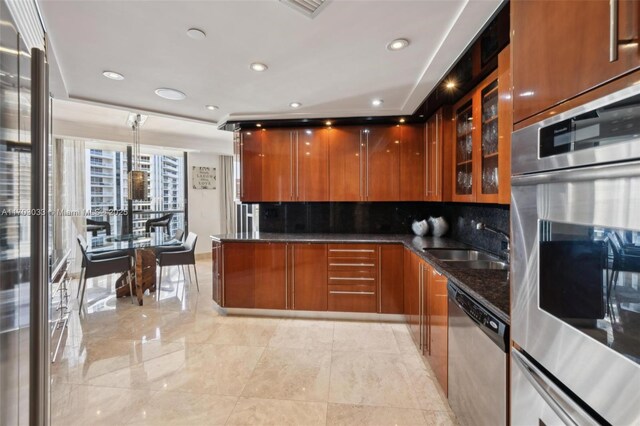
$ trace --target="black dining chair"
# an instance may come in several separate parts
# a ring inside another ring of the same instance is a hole
[[[131,274],[131,257],[128,253],[121,251],[114,251],[96,254],[87,253],[87,246],[86,242],[82,236],[78,235],[77,240],[82,253],[82,267],[78,291],[80,293],[79,306],[80,311],[82,308],[87,279],[117,273],[126,273],[132,300],[132,304],[134,301]]]
[[[174,213],[170,213],[157,218],[148,219],[145,223],[145,232],[150,233],[152,228],[166,228],[166,234],[170,234],[170,223]]]
[[[197,288],[199,293],[199,286],[195,262],[195,249],[197,240],[197,236],[194,232],[189,232],[182,250],[167,251],[163,251],[157,254],[157,262],[160,267],[160,277],[157,291],[158,299],[162,282],[162,268],[166,266],[182,266],[186,265],[190,281],[191,283],[191,276],[189,266],[193,265]]]
[[[98,232],[104,230],[106,233],[106,235],[111,235],[111,226],[109,222],[105,221],[99,221],[90,219],[86,219],[87,231],[92,233],[92,236],[97,236]]]

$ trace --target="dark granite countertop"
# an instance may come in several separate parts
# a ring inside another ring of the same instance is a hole
[[[426,237],[419,237],[409,234],[307,234],[285,233],[266,233],[240,234],[233,234],[211,235],[212,240],[226,242],[294,242],[317,243],[361,243],[384,244],[402,244],[428,262],[439,272],[443,274],[452,281],[462,290],[467,293],[500,319],[508,324],[510,323],[509,313],[510,295],[507,271],[493,270],[475,270],[467,268],[456,267],[454,263],[441,261],[422,249],[441,249],[472,248],[468,245],[448,238]]]

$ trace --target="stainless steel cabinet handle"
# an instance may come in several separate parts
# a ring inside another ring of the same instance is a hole
[[[382,295],[382,273],[381,269],[382,261],[382,251],[380,246],[379,245],[377,249],[378,251],[378,289],[377,288],[378,294],[378,298],[377,296],[378,304],[378,312],[382,314],[382,303],[381,299]]]
[[[372,249],[330,249],[329,252],[344,252],[363,253],[373,253],[376,251]]]
[[[240,168],[240,198],[244,197],[244,143],[243,138],[244,140],[244,135],[240,131],[239,146]]]
[[[295,148],[296,146],[295,153],[296,174],[295,191],[295,197],[297,201],[299,198],[299,136],[297,130],[295,133]]]
[[[436,114],[436,130],[435,143],[436,147],[435,158],[435,190],[436,198],[439,198],[440,191],[439,178],[440,173],[441,173],[439,165],[441,164],[439,153],[440,144],[439,135],[440,127],[439,123],[442,119],[441,114]]]
[[[289,272],[288,274],[289,266],[289,258],[288,253],[289,245],[285,243],[285,309],[288,309],[288,290]]]
[[[363,155],[362,151],[363,143],[363,131],[360,132],[359,147],[359,195],[362,200],[364,196],[363,193]]]
[[[420,263],[419,270],[419,308],[418,312],[419,320],[419,347],[422,351],[424,347],[423,324],[423,269]]]
[[[618,57],[618,0],[609,0],[609,9],[610,17],[609,15],[610,33],[609,42],[610,54],[609,61],[613,62],[617,61]]]
[[[599,425],[596,421],[578,405],[573,401],[557,386],[544,376],[545,375],[522,354],[512,347],[511,356],[513,360],[525,377],[555,413],[565,424],[574,426],[587,425]]]
[[[329,277],[330,280],[334,280],[353,281],[374,281],[375,279],[376,278],[364,277]]]
[[[372,263],[329,263],[329,266],[358,266],[373,267],[376,265]]]
[[[366,192],[365,196],[368,201],[369,193],[369,145],[369,141],[368,132],[366,135],[366,160],[365,164],[366,168],[366,182],[365,180],[366,188]]]
[[[290,132],[290,199],[293,200],[294,198],[294,188],[293,190],[294,182],[294,176],[293,167],[294,169],[293,162],[295,161],[294,157],[293,138],[293,132]]]
[[[363,295],[375,295],[375,292],[369,291],[357,292],[359,291],[336,291],[332,290],[328,292],[331,294],[344,294]]]
[[[429,154],[430,145],[429,128],[429,124],[428,121],[425,125],[425,169],[424,167],[425,173],[425,198],[431,193],[429,183],[429,171],[430,167],[429,160],[430,155]]]

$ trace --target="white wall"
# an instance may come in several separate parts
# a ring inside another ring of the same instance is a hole
[[[196,253],[201,253],[210,252],[211,244],[210,235],[220,233],[221,227],[220,180],[220,159],[219,155],[203,153],[188,153],[188,211],[189,231],[198,234],[198,240],[196,248]],[[215,190],[193,190],[191,183],[191,174],[193,166],[197,166],[216,167],[217,182]]]

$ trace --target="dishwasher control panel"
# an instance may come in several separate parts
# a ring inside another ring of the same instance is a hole
[[[465,293],[455,285],[450,282],[448,288],[450,301],[455,303],[497,344],[505,351],[508,346],[508,326],[502,321],[492,314],[478,302]]]

